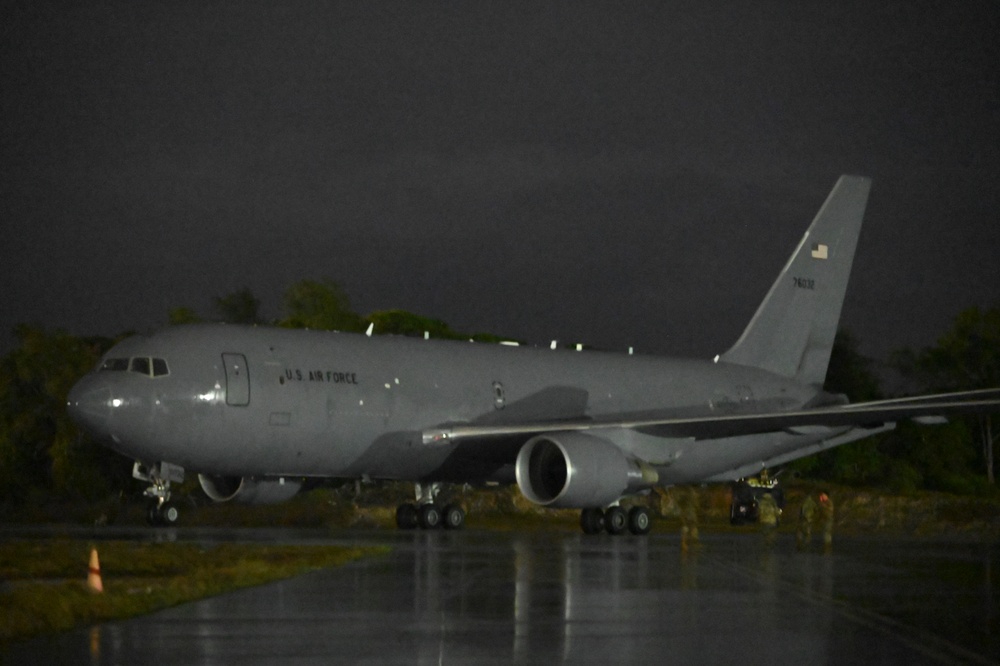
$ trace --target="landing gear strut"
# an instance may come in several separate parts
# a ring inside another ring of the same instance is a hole
[[[179,510],[176,503],[170,501],[171,493],[170,486],[172,481],[180,483],[184,478],[184,469],[178,466],[163,462],[147,466],[137,461],[133,468],[133,477],[140,480],[149,482],[150,486],[144,491],[144,496],[150,498],[146,513],[147,521],[150,525],[159,526],[168,526],[176,524],[179,518]]]
[[[450,503],[442,509],[436,500],[441,484],[433,483],[431,484],[416,484],[415,489],[416,502],[412,503],[408,502],[398,506],[396,514],[396,521],[398,529],[414,529],[418,527],[425,529],[435,529],[442,526],[446,529],[455,530],[460,529],[464,526],[465,512],[458,503]]]
[[[616,505],[609,508],[605,511],[599,508],[586,508],[581,511],[581,529],[585,534],[592,535],[605,531],[612,535],[620,535],[627,531],[639,536],[648,534],[651,528],[651,521],[649,513],[645,507],[637,506],[627,511],[622,507]]]

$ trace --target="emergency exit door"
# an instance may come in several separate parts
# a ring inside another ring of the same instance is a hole
[[[232,406],[245,406],[249,404],[250,394],[249,372],[244,354],[223,353],[223,358],[227,382],[226,403]]]

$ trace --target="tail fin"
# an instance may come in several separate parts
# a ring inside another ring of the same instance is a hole
[[[871,183],[870,178],[844,175],[840,177],[800,243],[740,338],[732,348],[720,356],[722,361],[760,368],[818,386],[823,385],[838,324]]]

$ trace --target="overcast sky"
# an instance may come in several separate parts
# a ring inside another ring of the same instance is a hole
[[[872,176],[874,183],[842,320],[875,358],[900,347],[930,345],[964,306],[1000,306],[1000,5],[994,2],[789,2],[541,3],[133,2],[44,3],[5,3],[0,44],[0,319],[2,351],[10,349],[14,324],[33,322],[83,335],[165,326],[170,307],[187,306],[210,316],[212,298],[247,286],[263,303],[264,316],[279,317],[283,290],[301,278],[338,281],[360,313],[397,307],[444,320],[457,330],[493,332],[545,345],[551,339],[662,354],[712,356],[734,343],[841,172]]]

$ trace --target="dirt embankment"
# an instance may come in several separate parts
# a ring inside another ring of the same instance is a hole
[[[783,484],[785,500],[781,530],[794,530],[799,516],[799,511],[806,494],[815,496],[824,491],[832,498],[835,508],[835,524],[838,532],[864,534],[880,533],[917,536],[932,535],[965,535],[982,538],[1000,538],[1000,495],[989,497],[972,497],[933,492],[920,492],[908,495],[894,495],[876,490],[838,486],[801,481]],[[723,526],[728,524],[730,496],[728,488],[724,484],[699,488],[700,506],[706,527]],[[660,513],[665,520],[677,519],[679,515],[672,489],[665,492]]]
[[[874,490],[798,481],[783,484],[785,502],[781,530],[794,530],[805,494],[827,492],[834,501],[837,532],[862,534],[879,533],[906,535],[965,535],[978,538],[1000,538],[1000,493],[990,497],[972,497],[926,492],[909,495],[893,495]],[[356,487],[352,484],[313,490],[280,505],[249,506],[232,503],[212,504],[198,493],[178,498],[182,525],[349,527],[394,528],[396,505],[413,499],[412,484],[378,483]],[[468,513],[468,526],[495,529],[517,529],[531,527],[578,530],[579,512],[575,510],[552,510],[533,505],[514,487],[488,488],[448,487],[439,498],[440,503],[459,501]],[[1,508],[3,522],[28,523],[138,524],[145,523],[145,500],[133,498],[111,500],[93,505],[6,507]],[[726,483],[697,487],[699,521],[704,529],[729,529],[730,490]],[[663,531],[680,526],[679,488],[671,488],[624,500],[623,504],[646,504]]]

